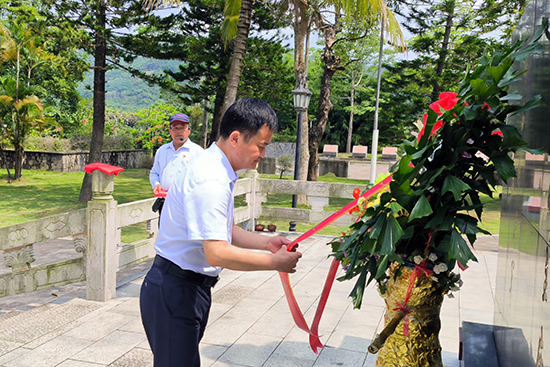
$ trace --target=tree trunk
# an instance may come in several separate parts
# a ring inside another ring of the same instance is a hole
[[[5,166],[6,172],[7,170],[8,179],[12,179],[13,178],[10,171],[9,167],[9,163],[8,163],[6,154],[4,150],[0,144],[0,152],[2,153],[3,161]]]
[[[438,79],[442,75],[446,59],[448,52],[449,42],[451,31],[453,26],[453,22],[455,6],[455,1],[448,2],[447,16],[444,36],[439,56],[437,63],[436,74],[436,78],[434,84],[432,95],[433,100],[438,100],[440,92],[440,87]]]
[[[21,122],[18,110],[15,117],[14,142],[14,177],[16,180],[22,177],[23,146],[23,138]],[[15,105],[17,105],[19,101],[19,86],[20,64],[20,53],[21,52],[17,51],[16,76]]]
[[[203,122],[201,132],[201,142],[200,144],[205,150],[207,146],[208,128],[208,111],[210,107],[208,96],[204,99],[203,110]]]
[[[99,7],[98,22],[95,37],[94,85],[93,102],[93,127],[88,164],[101,161],[101,155],[104,138],[105,120],[105,84],[106,62],[106,42],[104,33],[106,24],[106,2],[100,1]],[[91,200],[92,194],[91,190],[92,178],[91,174],[85,173],[80,193],[79,202],[86,202]]]
[[[211,129],[208,145],[209,146],[215,141],[219,139],[219,130],[221,122],[222,116],[223,118],[222,112],[224,101],[224,91],[222,88],[218,88],[216,92],[214,103],[213,119]]]
[[[253,0],[242,0],[239,18],[237,34],[235,40],[232,59],[228,77],[227,86],[224,99],[222,114],[236,101],[238,89],[241,77],[243,62],[246,54],[251,18]]]
[[[318,181],[318,151],[328,120],[329,114],[333,109],[333,105],[330,99],[330,86],[333,76],[340,67],[340,59],[333,51],[333,46],[336,40],[336,36],[340,29],[340,24],[337,17],[334,25],[327,25],[323,28],[325,43],[325,47],[323,51],[322,58],[323,63],[325,64],[321,81],[319,103],[316,122],[310,130],[309,137],[309,152],[308,181]]]
[[[299,2],[294,9],[294,39],[295,43],[294,50],[294,69],[297,87],[302,76],[305,79],[307,88],[308,61],[310,22],[307,3]],[[307,169],[309,158],[309,137],[308,115],[307,110],[303,112],[302,121],[300,128],[301,133],[300,160],[298,167],[298,180],[305,181],[307,178]],[[297,205],[306,204],[306,195],[297,195]]]
[[[17,140],[14,144],[14,179],[20,179],[22,176],[22,166],[24,155],[23,147],[18,138]]]
[[[351,151],[352,138],[353,130],[354,108],[354,95],[355,89],[354,91],[355,79],[355,73],[352,73],[352,89],[350,93],[350,106],[351,108],[349,121],[348,128],[348,133],[346,149],[346,153],[350,153]]]

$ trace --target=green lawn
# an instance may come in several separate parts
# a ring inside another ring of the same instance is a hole
[[[22,179],[17,181],[9,181],[6,173],[4,169],[0,173],[0,227],[8,226],[48,216],[86,207],[86,205],[78,202],[79,192],[84,172],[68,173],[51,172],[36,170],[23,170]],[[149,183],[147,170],[139,169],[123,170],[115,179],[114,199],[119,203],[123,203],[140,200],[152,197],[152,191]],[[486,203],[486,207],[483,218],[482,227],[494,234],[498,234],[500,221],[500,202],[497,192],[494,199],[483,197],[482,201]],[[269,194],[267,205],[287,207],[291,207],[292,195],[288,194]],[[144,233],[144,223],[130,228],[125,228],[123,232],[123,242],[131,242],[144,236],[135,234],[139,232]],[[363,189],[369,180],[342,179],[328,175],[320,177],[318,181],[356,184]],[[344,226],[329,226],[318,234],[337,236],[348,228]],[[327,210],[334,211],[346,205],[350,200],[346,199],[331,198]],[[316,224],[302,223],[297,223],[297,232],[305,232]],[[288,231],[288,222],[281,221],[273,222],[279,230]],[[262,178],[279,178],[279,175],[261,175]],[[282,179],[292,179],[289,175]],[[270,224],[264,221],[260,218],[261,223]],[[238,197],[235,204],[238,205]]]
[[[2,214],[0,220],[0,227],[7,226],[87,207],[78,201],[79,194],[84,172],[66,173],[52,172],[37,170],[23,170],[22,179],[15,181],[8,181],[7,174],[4,169],[0,174],[0,210]],[[146,170],[131,169],[122,171],[115,179],[114,197],[120,204],[152,197],[152,191]]]

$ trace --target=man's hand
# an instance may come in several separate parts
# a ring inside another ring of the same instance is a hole
[[[295,268],[299,259],[301,258],[302,254],[299,252],[288,251],[286,245],[282,245],[278,251],[272,255],[273,265],[274,269],[280,272],[293,273],[297,270]]]
[[[153,191],[154,195],[158,195],[162,189],[162,186],[159,184],[157,185],[153,188]]]
[[[280,248],[284,245],[288,248],[292,242],[286,238],[279,236],[275,236],[277,237],[272,237],[269,239],[268,246],[268,250],[273,253],[274,253],[278,252]],[[293,247],[292,251],[295,252],[298,246],[298,244],[297,244]]]

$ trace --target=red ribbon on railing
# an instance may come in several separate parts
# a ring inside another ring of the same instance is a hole
[[[309,334],[310,345],[314,353],[318,355],[318,348],[325,349],[319,338],[318,332],[318,328],[322,314],[326,305],[330,291],[334,281],[340,262],[334,258],[331,264],[311,328],[309,328],[305,319],[299,307],[291,287],[288,273],[279,273],[292,316],[297,326]],[[385,189],[393,179],[391,175],[354,200],[341,209],[330,216],[317,225],[298,237],[288,247],[289,252],[301,241],[311,236],[327,226],[345,214],[356,205],[360,197],[369,198]]]

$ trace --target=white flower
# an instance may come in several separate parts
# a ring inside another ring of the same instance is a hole
[[[436,261],[438,257],[437,256],[435,253],[430,253],[429,257],[428,258],[430,261],[435,262],[435,259]]]
[[[422,256],[418,255],[416,255],[416,257],[415,255],[413,259],[415,263],[416,265],[417,263],[417,265],[421,263],[424,259]]]
[[[444,272],[448,270],[447,265],[445,263],[441,263],[439,264],[434,266],[434,269],[433,269],[436,274],[439,274]]]
[[[471,139],[468,139],[466,143],[470,145],[474,143],[475,142]]]
[[[433,280],[431,281],[438,282],[438,278],[435,276],[434,276],[429,277]]]

